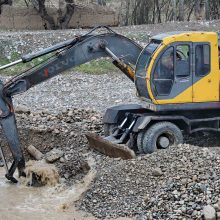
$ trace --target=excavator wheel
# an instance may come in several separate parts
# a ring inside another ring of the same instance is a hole
[[[142,150],[146,154],[155,152],[158,149],[165,149],[175,144],[176,145],[183,143],[183,136],[181,130],[174,124],[170,122],[159,122],[154,124],[150,127],[144,132],[139,134],[139,151]]]
[[[142,154],[144,153],[143,146],[143,138],[146,131],[147,130],[142,130],[144,131],[139,132],[137,136],[137,145],[138,151],[141,155]]]

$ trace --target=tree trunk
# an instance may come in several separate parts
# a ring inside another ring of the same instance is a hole
[[[106,0],[97,0],[97,2],[99,5],[106,6]]]
[[[196,20],[200,20],[205,19],[205,4],[204,0],[197,0],[195,6],[195,16]]]
[[[210,14],[209,1],[207,0],[205,0],[205,16],[206,20],[210,20]]]
[[[157,10],[158,19],[158,23],[159,23],[163,22],[161,20],[161,11],[159,5],[159,0],[155,0],[155,2]]]
[[[2,11],[2,5],[12,5],[12,0],[0,0],[0,15]]]
[[[177,13],[176,0],[173,0],[173,21],[176,21],[177,19]]]
[[[71,19],[73,14],[74,14],[75,5],[73,1],[74,0],[65,0],[66,4],[65,10],[63,14],[61,11],[59,18],[58,19],[59,23],[59,27],[62,29],[67,29],[68,27],[68,25]]]
[[[191,16],[193,12],[193,10],[195,6],[195,5],[194,3],[191,7],[191,8],[187,17],[187,21],[190,21]]]
[[[55,22],[52,16],[49,15],[45,6],[45,0],[37,0],[39,7],[38,11],[40,16],[41,16],[41,18],[47,21],[49,25],[49,29],[53,29],[53,30],[57,28],[55,24]],[[46,29],[47,29],[46,25],[45,28]]]
[[[125,20],[124,25],[126,25],[126,27],[129,23],[129,19],[130,9],[130,0],[126,0],[126,7],[125,11],[126,9]]]
[[[184,21],[184,0],[179,0],[179,15],[178,18],[179,16],[179,21]]]

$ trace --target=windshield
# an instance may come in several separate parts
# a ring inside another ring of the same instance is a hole
[[[136,86],[139,96],[149,99],[146,82],[146,71],[150,61],[152,55],[158,47],[160,44],[160,42],[155,42],[153,41],[145,47],[140,55],[136,66],[135,81]]]

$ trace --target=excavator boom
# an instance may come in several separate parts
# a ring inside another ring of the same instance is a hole
[[[17,130],[12,98],[15,95],[26,91],[30,88],[51,78],[69,69],[99,58],[108,57],[113,60],[113,64],[117,67],[133,81],[134,81],[134,71],[131,65],[136,65],[137,60],[142,50],[142,47],[131,40],[123,36],[118,34],[106,27],[107,32],[103,34],[93,34],[95,30],[102,27],[99,27],[94,29],[87,34],[82,36],[78,36],[73,39],[58,44],[38,52],[22,56],[21,59],[10,64],[0,67],[0,70],[22,62],[25,63],[30,61],[38,57],[55,52],[57,53],[45,62],[15,77],[5,84],[0,81],[0,123],[10,148],[14,160],[10,168],[8,169],[5,163],[6,171],[6,178],[13,182],[17,182],[13,175],[17,167],[18,168],[19,176],[25,176],[24,170],[25,168],[25,161],[20,144]],[[96,139],[94,136],[88,135],[90,141],[94,142]],[[105,140],[105,147],[109,144]],[[114,144],[110,143],[111,147]]]

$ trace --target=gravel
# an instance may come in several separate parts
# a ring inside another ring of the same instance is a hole
[[[185,218],[196,219],[201,219],[203,215],[202,210],[204,206],[218,203],[220,198],[220,183],[219,179],[220,175],[220,156],[212,153],[206,148],[201,148],[185,144],[177,147],[172,147],[168,150],[161,150],[150,155],[140,156],[136,159],[127,161],[107,158],[101,159],[98,172],[93,184],[79,204],[80,208],[91,213],[98,218],[113,218],[121,216],[127,217],[131,217],[135,216],[141,219],[181,219]]]
[[[14,99],[15,106],[23,105],[29,108],[34,111],[43,109],[52,113],[57,113],[61,112],[66,109],[71,108],[83,108],[92,109],[103,113],[107,107],[124,103],[135,103],[139,102],[135,95],[135,89],[134,85],[127,77],[122,74],[118,73],[98,75],[93,75],[78,73],[73,72],[72,74],[67,74],[60,76],[58,76],[31,89],[21,95],[17,95]]]
[[[64,183],[68,186],[80,181],[88,173],[91,168],[87,160],[92,157],[95,163],[92,168],[96,171],[96,175],[88,191],[85,192],[79,202],[76,204],[78,208],[92,214],[96,217],[101,219],[123,217],[132,217],[138,219],[202,219],[207,210],[206,206],[211,207],[211,211],[216,210],[214,213],[219,214],[220,206],[220,183],[219,179],[220,175],[220,155],[214,151],[204,147],[197,147],[192,145],[186,144],[171,148],[167,150],[161,150],[155,153],[148,155],[139,155],[136,159],[128,160],[114,159],[107,157],[89,149],[84,134],[88,131],[102,134],[102,118],[100,113],[90,110],[72,108],[63,112],[58,114],[54,114],[44,111],[33,112],[21,106],[17,109],[16,113],[21,141],[24,148],[32,144],[43,153],[50,152],[53,148],[63,152],[64,154],[55,164]],[[204,133],[203,145],[208,145],[207,133]],[[189,141],[196,143],[199,138],[193,137]],[[25,149],[26,159],[30,158]],[[202,139],[200,133],[199,139],[200,143]]]
[[[0,55],[6,55],[9,59],[13,56],[13,52],[15,51],[21,54],[25,54],[44,49],[46,47],[48,47],[56,43],[62,42],[69,39],[73,39],[75,35],[77,36],[86,34],[91,30],[85,29],[72,29],[74,30],[38,31],[6,31],[0,30]],[[149,37],[163,32],[176,31],[195,31],[199,30],[208,31],[219,31],[220,27],[218,19],[213,21],[206,21],[176,22],[172,22],[164,24],[141,25],[122,27],[116,27],[111,29],[134,40],[143,45],[143,46],[147,44]],[[102,31],[99,31],[95,33],[102,33]]]

